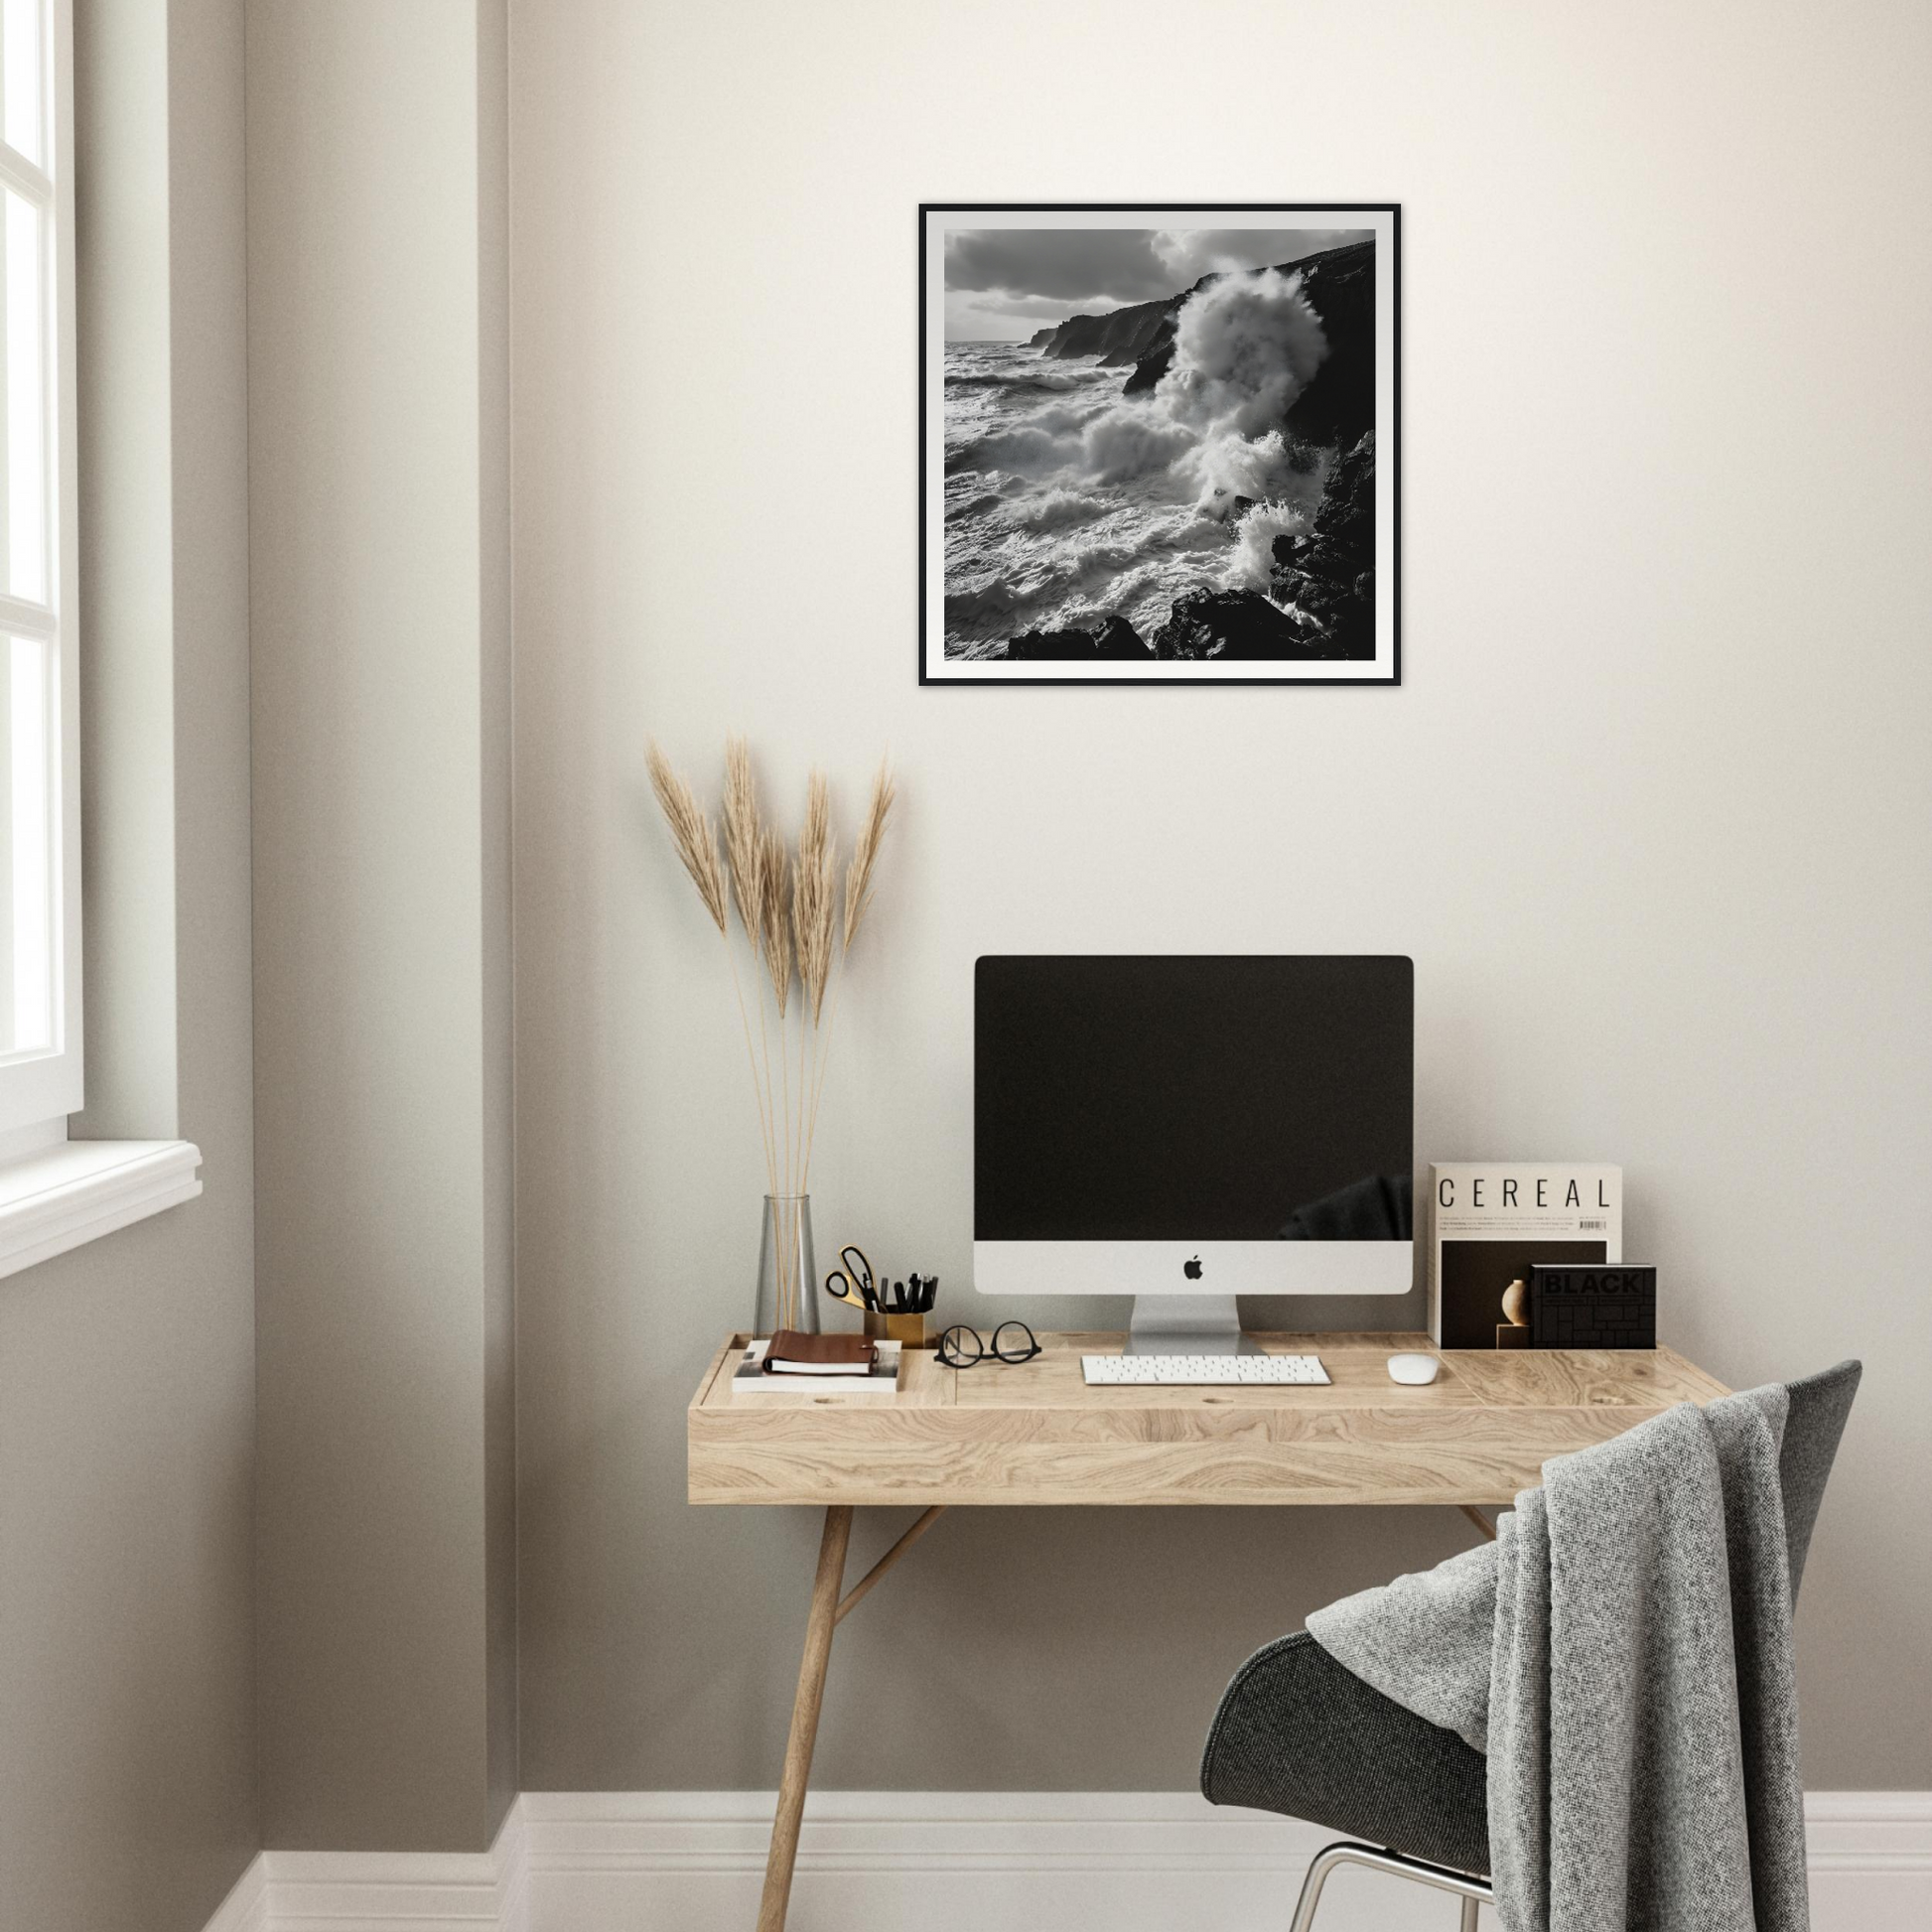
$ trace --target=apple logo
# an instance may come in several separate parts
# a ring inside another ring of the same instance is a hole
[[[1192,1281],[1201,1279],[1203,1271],[1199,1257],[1197,1255],[1185,1262],[1183,1266],[1183,1274],[1186,1279]]]

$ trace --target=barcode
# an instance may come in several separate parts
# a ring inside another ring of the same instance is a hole
[[[1594,1230],[1607,1231],[1607,1220],[1600,1218],[1579,1220],[1579,1230]]]

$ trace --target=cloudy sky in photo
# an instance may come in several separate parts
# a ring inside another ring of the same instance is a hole
[[[1037,330],[1076,314],[1095,314],[1172,295],[1208,273],[1279,265],[1327,248],[1370,238],[1368,229],[1086,229],[1071,227],[948,230],[945,236],[946,340],[1025,341]]]

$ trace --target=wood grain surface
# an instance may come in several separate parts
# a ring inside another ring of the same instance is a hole
[[[1405,1333],[1267,1334],[1254,1337],[1267,1351],[1316,1353],[1332,1385],[1226,1388],[1087,1387],[1079,1355],[1120,1349],[1119,1333],[1041,1333],[1042,1355],[1026,1364],[945,1369],[930,1352],[909,1352],[898,1396],[731,1397],[728,1374],[747,1338],[729,1337],[709,1365],[688,1411],[688,1498],[695,1504],[921,1505],[1506,1504],[1540,1481],[1543,1460],[1608,1439],[1682,1401],[1707,1402],[1725,1388],[1673,1351],[1446,1351],[1438,1381],[1422,1388],[1393,1384],[1384,1365],[1393,1351],[1433,1352],[1425,1335]]]

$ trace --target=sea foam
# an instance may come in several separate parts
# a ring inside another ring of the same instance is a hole
[[[1061,363],[1041,369],[1039,352],[1022,345],[954,344],[947,349],[946,461],[950,486],[947,507],[946,609],[948,648],[981,647],[1022,627],[1063,628],[1118,612],[1146,637],[1164,621],[1173,598],[1208,581],[1268,593],[1275,538],[1307,529],[1323,489],[1326,463],[1283,435],[1283,418],[1328,354],[1326,337],[1296,276],[1266,271],[1225,276],[1192,295],[1178,312],[1172,364],[1150,393],[1125,397],[1119,370]]]

